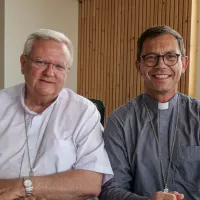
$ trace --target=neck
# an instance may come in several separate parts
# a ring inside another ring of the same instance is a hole
[[[177,92],[167,93],[154,93],[146,91],[146,93],[158,102],[163,103],[167,102],[172,98],[173,98],[176,93]]]
[[[42,112],[50,105],[55,101],[57,97],[52,98],[52,95],[51,97],[47,96],[38,96],[40,97],[33,95],[27,91],[26,90],[25,88],[24,102],[27,107],[32,111],[37,112],[35,113],[40,113]]]

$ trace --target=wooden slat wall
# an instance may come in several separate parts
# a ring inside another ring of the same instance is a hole
[[[144,91],[144,84],[140,76],[137,72],[135,67],[137,40],[140,34],[148,27],[156,25],[169,25],[180,33],[183,37],[187,53],[188,55],[190,51],[191,12],[192,2],[191,0],[79,0],[79,27],[78,72],[78,93],[88,98],[94,98],[104,101],[106,108],[106,118],[110,113],[111,111],[135,97]],[[179,89],[182,93],[188,94],[189,74],[189,69],[182,77],[180,82]]]

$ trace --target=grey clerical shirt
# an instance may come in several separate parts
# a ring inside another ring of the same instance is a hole
[[[142,94],[131,101],[112,112],[108,119],[104,134],[105,145],[114,171],[114,178],[112,179],[103,186],[100,199],[105,200],[140,200],[149,198],[153,196],[155,192],[164,190],[164,182],[162,177],[160,161],[157,145],[148,114],[145,108]],[[169,191],[176,191],[184,194],[186,200],[195,200],[200,198],[200,119],[200,101],[191,98],[178,92],[169,102],[169,108],[165,110],[159,110],[157,102],[145,93],[144,98],[153,122],[158,138],[159,144],[161,148],[165,178],[168,167],[172,144],[172,140],[174,135],[178,112],[177,111],[177,102],[179,102],[179,114],[176,139],[173,153],[168,185]]]

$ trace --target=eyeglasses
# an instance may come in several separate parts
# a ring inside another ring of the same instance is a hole
[[[54,64],[40,59],[33,59],[28,56],[29,55],[23,55],[26,57],[37,67],[39,68],[46,69],[50,66],[48,65],[52,65],[53,66],[53,70],[54,69],[57,71],[63,72],[67,70],[67,69],[69,70],[70,68],[67,68],[63,66],[58,64]]]
[[[170,67],[174,65],[178,62],[178,57],[179,59],[180,54],[172,53],[167,53],[164,55],[160,55],[152,53],[151,54],[147,54],[140,57],[143,59],[143,60],[146,66],[150,67],[154,67],[158,64],[160,57],[162,58],[164,63],[166,64],[164,65],[170,66]]]

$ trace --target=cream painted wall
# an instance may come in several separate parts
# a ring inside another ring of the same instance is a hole
[[[1,0],[0,3],[0,89],[3,89],[4,87],[4,0]]]
[[[198,11],[199,9],[198,18],[198,42],[197,57],[197,70],[196,85],[196,98],[200,100],[200,3],[199,1],[198,8],[199,6]]]
[[[62,32],[68,36],[71,40],[74,46],[75,58],[74,62],[67,81],[67,87],[71,88],[75,91],[77,91],[77,59],[78,37],[78,0],[13,0],[6,0],[5,3],[5,55],[4,87],[9,87],[18,83],[23,82],[23,76],[21,75],[19,58],[21,54],[23,49],[23,45],[29,33],[41,28],[47,28],[55,30]]]

